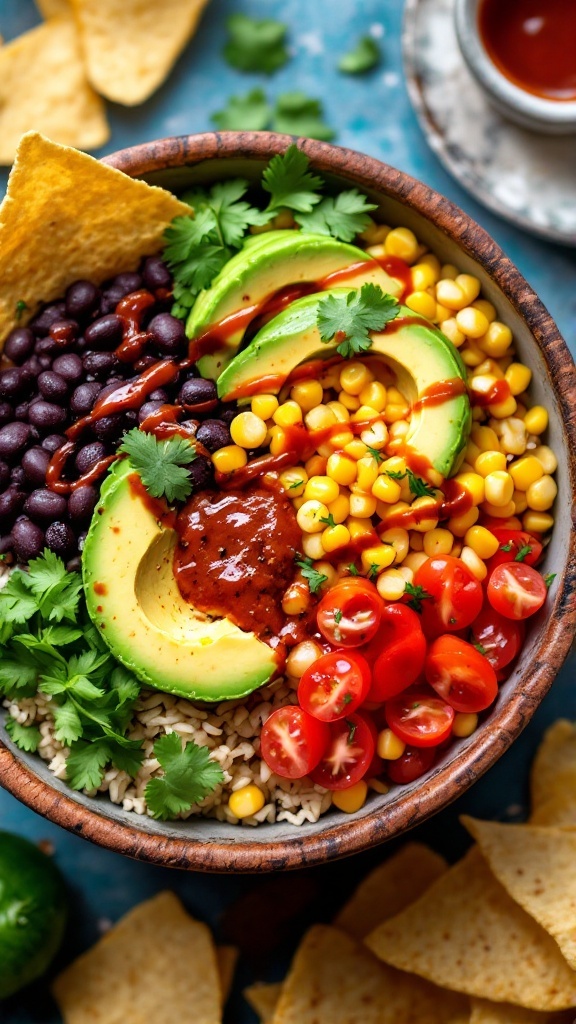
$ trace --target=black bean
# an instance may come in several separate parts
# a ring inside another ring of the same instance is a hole
[[[112,442],[120,438],[123,432],[125,425],[125,416],[121,413],[115,413],[101,418],[95,421],[92,427],[93,434],[101,441],[106,442]]]
[[[14,486],[9,486],[0,496],[0,521],[5,522],[12,522],[22,509],[26,495],[22,490]]]
[[[17,404],[14,409],[14,419],[23,421],[27,420],[28,412],[30,404],[29,402],[25,402]]]
[[[69,526],[63,522],[54,522],[47,527],[45,538],[46,544],[51,550],[64,559],[72,557],[77,550],[77,542],[75,534]]]
[[[52,324],[66,315],[66,310],[65,303],[61,302],[46,307],[30,324],[30,328],[37,337],[43,337],[47,335]]]
[[[237,414],[237,410],[228,409],[223,411],[220,415],[220,417],[225,424],[226,424],[228,427]]]
[[[24,517],[16,522],[12,529],[12,535],[14,542],[14,547],[15,553],[19,561],[26,562],[40,555],[44,547],[44,532],[39,526],[33,523],[28,518]]]
[[[158,362],[158,359],[152,355],[143,355],[139,360],[135,362],[133,368],[136,372],[140,373],[151,366]]]
[[[98,489],[92,486],[87,485],[76,488],[72,491],[68,500],[68,511],[71,521],[80,523],[89,522],[98,499]]]
[[[213,381],[200,378],[187,380],[182,386],[178,395],[178,402],[184,405],[193,405],[198,403],[216,399],[217,395],[216,386]]]
[[[196,434],[197,440],[203,444],[211,453],[227,445],[231,444],[231,436],[227,425],[220,420],[214,419],[209,419],[204,421],[198,429]]]
[[[74,557],[70,559],[66,562],[66,568],[67,572],[77,572],[81,570],[81,557],[79,554]]]
[[[45,483],[46,472],[50,459],[50,453],[39,446],[34,446],[23,454],[21,465],[29,484],[38,485]]]
[[[127,410],[124,414],[126,425],[126,429],[129,429],[134,426],[138,423],[138,413],[134,410]]]
[[[80,336],[80,329],[78,321],[66,318],[58,321],[51,325],[49,337],[53,339],[59,349],[64,348],[72,344]],[[35,348],[38,353],[38,347],[41,343],[39,342]]]
[[[122,338],[123,324],[122,319],[114,313],[110,313],[95,320],[86,328],[84,335],[87,344],[90,348],[100,350],[110,350],[118,346]]]
[[[203,456],[199,456],[187,467],[194,491],[203,489],[210,485],[213,480],[213,466],[211,460]]]
[[[60,349],[56,340],[50,336],[39,338],[35,345],[35,352],[36,356],[47,355],[55,356]]]
[[[106,315],[115,311],[118,304],[127,293],[123,288],[116,286],[111,286],[104,291],[100,304],[100,311],[102,315]]]
[[[106,456],[106,450],[104,444],[98,441],[89,443],[80,448],[75,459],[75,466],[79,475],[83,475],[98,461]]]
[[[167,392],[163,389],[157,389],[148,395],[148,401],[157,401],[163,403],[168,403],[168,396]]]
[[[73,392],[70,402],[70,408],[73,415],[77,417],[81,417],[91,412],[95,402],[101,391],[101,385],[96,382],[92,382],[79,385]]]
[[[49,431],[56,427],[63,425],[66,420],[67,416],[66,410],[60,406],[53,403],[41,400],[30,404],[28,415],[29,423],[43,431]]]
[[[59,402],[64,402],[68,394],[68,383],[64,377],[52,370],[48,370],[42,372],[38,377],[38,386],[41,393],[44,398],[50,401]]]
[[[21,372],[31,380],[34,380],[44,368],[42,361],[42,357],[34,354],[21,365]]]
[[[33,332],[29,328],[23,327],[13,329],[7,337],[4,348],[4,353],[7,358],[17,365],[21,365],[33,353],[35,340]]]
[[[41,443],[41,447],[51,455],[66,443],[67,439],[65,436],[56,434],[50,434],[45,437]]]
[[[0,372],[0,398],[10,401],[20,398],[27,387],[31,379],[23,372],[21,368],[13,367]]]
[[[26,447],[30,436],[30,425],[20,422],[15,421],[0,428],[0,457],[4,458],[8,461],[15,460],[23,451]]]
[[[186,336],[183,322],[173,316],[169,313],[160,313],[152,318],[147,328],[154,336],[154,340],[158,349],[163,353],[172,355],[184,349],[186,342]]]
[[[107,377],[115,366],[117,361],[111,352],[89,352],[83,358],[83,365],[85,373],[89,376],[99,379],[103,379]]]
[[[33,491],[27,498],[25,502],[23,512],[33,520],[41,523],[45,522],[49,523],[62,518],[66,515],[67,509],[67,503],[66,499],[63,495],[57,494],[45,488],[40,488]]]
[[[26,483],[26,476],[22,466],[16,466],[11,469],[10,475],[10,483],[20,489],[24,487]]]
[[[83,364],[81,359],[77,354],[71,353],[66,353],[56,357],[53,362],[52,369],[68,381],[78,381],[82,379],[83,375]]]
[[[8,534],[0,538],[0,554],[6,554],[12,551],[14,546],[14,541],[12,535]]]
[[[68,287],[65,294],[66,310],[69,317],[76,318],[85,319],[89,317],[97,310],[100,299],[100,291],[93,283],[87,280],[78,280]]]
[[[135,272],[129,272],[116,275],[112,281],[112,285],[124,290],[124,295],[140,290],[142,288],[143,282],[141,275]]]
[[[14,417],[14,413],[12,407],[9,403],[5,402],[0,402],[0,426],[5,424],[11,421]]]
[[[166,265],[158,255],[146,258],[143,269],[143,278],[145,286],[152,291],[162,288],[169,289],[172,287],[172,277]]]
[[[154,414],[165,403],[157,401],[148,401],[143,404],[138,413],[138,422],[141,423],[150,415]]]
[[[50,369],[52,365],[53,359],[51,355],[46,354],[41,356],[37,357],[42,370],[46,370]]]
[[[0,461],[0,491],[5,489],[7,485],[10,478],[10,469],[8,465],[5,461]]]
[[[111,378],[104,388],[101,389],[99,397],[104,398],[111,394],[126,383],[126,381],[121,379],[115,378]]]

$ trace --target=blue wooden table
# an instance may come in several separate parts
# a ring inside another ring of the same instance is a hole
[[[297,88],[323,100],[327,121],[338,130],[337,142],[378,157],[418,177],[459,204],[491,233],[520,269],[553,314],[571,348],[576,353],[576,253],[530,237],[484,210],[448,176],[430,151],[411,110],[403,80],[400,49],[402,0],[315,0],[212,0],[197,34],[166,83],[151,100],[136,110],[109,105],[112,139],[102,154],[136,143],[168,135],[210,130],[210,114],[220,109],[231,94],[242,94],[259,84],[272,96]],[[278,878],[222,877],[177,873],[128,860],[97,848],[47,822],[0,791],[0,826],[36,841],[48,840],[71,889],[72,920],[59,961],[61,965],[94,942],[103,928],[139,901],[166,887],[175,888],[192,912],[207,921],[222,938],[239,942],[245,946],[234,994],[225,1020],[231,1024],[247,1024],[255,1019],[241,999],[241,987],[251,979],[280,977],[293,947],[294,923],[282,917],[283,906],[297,902],[302,909],[296,928],[302,928],[308,919],[328,919],[356,881],[381,854],[377,851],[337,864]],[[509,818],[521,815],[525,806],[528,764],[543,729],[559,715],[576,717],[576,658],[571,657],[529,727],[505,757],[457,803],[412,834],[455,859],[466,844],[457,816],[465,811],[482,817]],[[239,10],[256,17],[276,17],[289,25],[292,60],[271,79],[235,72],[221,60],[227,14]],[[0,1007],[2,1024],[60,1024],[45,984],[36,986]],[[362,34],[371,33],[381,41],[384,63],[371,74],[355,78],[337,73],[336,60]],[[0,35],[9,40],[39,21],[32,0],[0,0]],[[246,901],[244,916],[229,910],[239,899]],[[0,188],[4,188],[6,175],[0,173]]]

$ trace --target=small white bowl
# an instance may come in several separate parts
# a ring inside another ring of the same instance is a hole
[[[478,21],[478,13],[481,0],[455,0],[454,14],[457,37],[462,54],[469,69],[491,102],[501,114],[523,127],[540,133],[558,135],[576,133],[576,101],[561,101],[549,100],[530,93],[517,86],[500,71],[488,55],[480,36]]]

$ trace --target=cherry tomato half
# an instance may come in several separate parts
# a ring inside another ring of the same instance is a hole
[[[470,625],[474,620],[482,607],[483,597],[481,585],[464,563],[458,558],[448,555],[430,557],[417,571],[414,578],[414,586],[422,587],[426,594],[431,595],[422,599],[422,626],[426,635],[433,637],[446,632],[456,632]]]
[[[422,748],[407,747],[401,757],[395,760],[387,762],[386,770],[391,781],[401,785],[409,784],[427,772],[433,765],[436,755],[435,747]]]
[[[285,778],[298,779],[307,775],[320,761],[328,745],[330,738],[328,726],[308,714],[301,708],[295,705],[287,705],[273,712],[263,724],[261,735],[261,751],[263,759],[273,772]]]
[[[369,719],[358,713],[354,713],[329,725],[330,733],[330,741],[328,747],[316,768],[310,773],[313,782],[331,790],[345,789],[356,784],[366,773],[372,761],[375,752],[376,738],[376,729]]]
[[[522,555],[520,561],[526,565],[533,566],[537,564],[542,552],[542,544],[526,531],[497,528],[490,530],[499,541],[499,549],[486,563],[489,575],[499,564],[516,561],[518,554]]]
[[[450,736],[455,713],[453,708],[433,692],[424,689],[414,688],[400,694],[386,703],[385,710],[389,727],[404,743],[419,747],[437,746]]]
[[[362,704],[369,690],[371,682],[370,668],[365,658],[355,652],[350,654],[344,651],[335,651],[321,656],[303,673],[298,688],[298,699],[301,706],[307,713],[324,722],[333,722],[350,714]]]
[[[491,663],[469,643],[450,635],[443,635],[434,640],[429,649],[425,665],[425,674],[428,682],[438,694],[458,712],[475,713],[482,711],[491,705],[499,691],[496,675]]]
[[[489,604],[485,604],[483,608],[471,627],[471,636],[474,644],[497,672],[511,663],[519,652],[524,638],[524,629],[521,623],[505,618],[493,609]]]
[[[357,647],[371,640],[379,628],[382,611],[384,604],[373,585],[366,581],[357,581],[353,579],[348,579],[339,583],[328,591],[321,600],[317,609],[317,620],[318,628],[325,638],[338,647]]]
[[[426,640],[422,631],[419,615],[407,606],[399,603],[390,603],[383,607],[380,626],[376,635],[363,652],[368,662],[372,665],[373,681],[367,697],[368,702],[381,702],[399,693],[414,683],[422,671],[426,653]]]
[[[547,587],[541,575],[534,569],[522,562],[512,562],[498,565],[489,577],[487,589],[487,596],[490,603],[495,610],[508,619],[523,620],[536,613],[544,604],[547,594]]]

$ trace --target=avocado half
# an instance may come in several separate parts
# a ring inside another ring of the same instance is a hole
[[[182,598],[173,573],[173,556],[177,533],[159,522],[129,482],[134,471],[129,459],[116,462],[104,483],[83,550],[83,580],[89,615],[116,658],[148,686],[183,697],[204,701],[217,701],[243,697],[270,679],[278,669],[273,651],[252,633],[243,631],[226,618],[213,619],[203,614]]]
[[[278,378],[278,385],[269,389],[278,392],[291,371],[305,360],[334,357],[337,344],[322,344],[317,325],[318,305],[329,291],[308,296],[296,301],[262,328],[247,347],[232,360],[217,381],[218,395],[224,401],[232,399],[250,384],[262,377]],[[403,392],[413,404],[433,385],[440,381],[459,378],[466,383],[466,369],[456,348],[434,324],[408,322],[392,332],[371,333],[372,345],[366,355],[383,357],[396,373]],[[445,478],[455,473],[463,457],[471,426],[471,412],[468,394],[464,393],[436,405],[424,405],[412,413],[409,433],[406,438],[407,445],[425,457],[437,472]],[[398,318],[415,319],[413,311],[401,305]],[[332,294],[345,294],[349,289],[333,289]]]
[[[367,282],[378,284],[383,290],[397,297],[402,294],[404,284],[388,275],[376,260],[361,249],[328,236],[291,230],[278,230],[252,237],[239,253],[230,259],[208,289],[200,293],[191,311],[186,328],[187,337],[195,339],[211,327],[231,315],[254,305],[258,306],[277,291],[290,285],[320,281],[327,275],[365,261],[366,273],[354,274],[353,284],[358,287]],[[242,342],[247,325],[243,325],[228,336],[216,352],[200,358],[197,365],[202,376],[215,380],[235,355]]]

